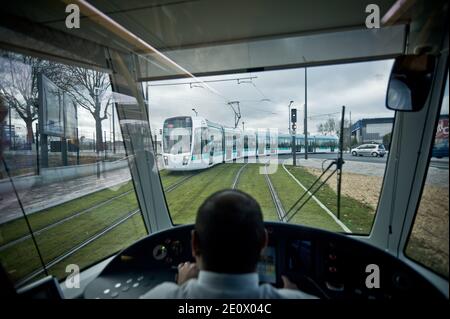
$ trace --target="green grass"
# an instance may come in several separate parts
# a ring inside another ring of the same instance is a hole
[[[194,222],[199,207],[204,200],[213,193],[222,189],[230,188],[234,180],[236,173],[243,164],[222,164],[209,169],[208,169],[193,177],[168,194],[166,194],[166,198],[170,213],[174,224],[185,224]]]
[[[108,226],[115,220],[124,216],[129,212],[138,208],[138,204],[134,192],[131,193],[87,213],[75,217],[67,222],[63,223],[37,235],[35,237],[43,258],[46,263],[52,260]],[[41,266],[37,256],[33,242],[30,238],[11,246],[0,252],[1,259],[5,266],[10,271],[14,271],[10,274],[16,281]]]
[[[290,221],[292,223],[315,227],[333,231],[341,232],[344,230],[313,200],[309,200],[301,210],[296,213]],[[286,213],[296,201],[305,192],[288,174],[280,164],[277,170],[274,174],[269,175],[273,185],[275,188]],[[299,206],[298,204],[290,214],[292,214]]]
[[[194,172],[188,171],[172,172],[165,170],[161,170],[160,173],[161,182],[164,189],[177,182],[183,178],[187,176],[189,176],[195,174]]]
[[[134,188],[131,181],[122,184],[119,188],[101,190],[85,196],[64,203],[29,215],[27,216],[33,231],[35,231],[64,218],[87,209],[106,200],[113,198]],[[0,245],[3,245],[13,240],[21,237],[29,233],[26,223],[23,217],[0,225]]]
[[[430,245],[426,240],[420,239],[416,237],[412,234],[410,238],[406,247],[406,255],[410,258],[420,263],[447,278],[449,277],[449,260],[448,251],[441,251],[437,250],[435,246]]]
[[[364,204],[348,196],[341,195],[341,220],[352,232],[360,234],[366,234],[370,233],[374,217],[373,210],[370,206]],[[325,184],[315,195],[329,210],[336,214],[337,214],[337,194],[332,188]],[[299,167],[287,166],[285,167],[308,189],[316,179],[316,176],[309,173],[303,168]]]
[[[266,181],[264,175],[259,174],[259,168],[264,166],[257,164],[248,164],[241,173],[239,181],[237,188],[251,195],[260,205],[264,216],[264,220],[273,221],[278,221],[278,217],[275,206],[272,200],[270,192],[267,186]]]
[[[137,214],[93,242],[84,247],[66,259],[60,262],[49,269],[49,273],[60,279],[64,278],[68,275],[65,271],[67,265],[72,264],[76,264],[82,269],[91,265],[127,247],[147,234],[141,214]]]
[[[101,190],[93,193],[41,211],[28,215],[28,219],[33,230],[36,231],[59,220],[90,208],[106,200],[111,199],[133,189],[133,183],[130,181],[120,185],[119,188]],[[24,218],[20,218],[0,225],[0,246],[28,234],[29,232]],[[160,174],[163,187],[166,188],[181,179],[192,174],[191,172],[170,172],[163,170]]]

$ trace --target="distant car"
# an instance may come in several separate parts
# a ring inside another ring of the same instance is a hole
[[[440,158],[445,157],[449,157],[449,146],[448,139],[445,139],[440,141],[433,146],[432,153],[432,157]]]
[[[351,154],[354,156],[365,156],[382,157],[386,154],[386,150],[383,144],[363,144],[351,150]]]

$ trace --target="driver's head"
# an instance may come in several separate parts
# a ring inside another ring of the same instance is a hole
[[[261,252],[267,243],[267,234],[264,227],[261,209],[258,203],[249,195],[243,192],[234,190],[224,190],[211,195],[200,207],[197,215],[193,237],[193,250],[196,257],[201,260],[202,269],[222,273],[245,273],[254,272]]]

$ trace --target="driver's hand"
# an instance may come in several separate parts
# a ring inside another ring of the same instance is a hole
[[[289,280],[289,278],[283,275],[280,277],[282,277],[283,283],[283,287],[284,289],[299,290],[298,286],[294,283]]]
[[[184,283],[190,279],[197,278],[199,271],[197,267],[196,263],[185,262],[178,265],[178,274],[176,278],[177,284],[180,285]]]

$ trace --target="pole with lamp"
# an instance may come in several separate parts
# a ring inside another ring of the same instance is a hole
[[[293,160],[293,166],[296,166],[296,131],[297,125],[296,127],[297,117],[297,109],[292,109],[291,112],[291,117],[290,117],[292,124],[292,144],[291,144]]]
[[[195,116],[198,116],[198,113],[195,108],[192,108],[192,110],[195,114]]]

